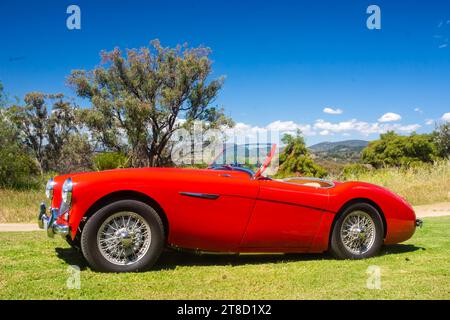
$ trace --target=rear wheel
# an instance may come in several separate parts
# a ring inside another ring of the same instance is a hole
[[[361,259],[371,257],[378,253],[383,243],[384,228],[380,213],[372,205],[365,203],[357,203],[350,206],[344,210],[335,223],[332,232],[330,247],[331,253],[336,257],[342,259]]]
[[[162,222],[156,211],[148,205],[138,201],[132,200],[122,200],[110,204],[102,208],[93,215],[87,222],[83,230],[81,237],[81,245],[83,254],[93,269],[100,271],[111,272],[131,272],[148,270],[157,260],[163,248],[165,236]]]

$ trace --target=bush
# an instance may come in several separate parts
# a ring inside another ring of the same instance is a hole
[[[93,168],[93,151],[91,146],[86,135],[82,135],[77,133],[74,133],[69,136],[64,144],[61,148],[60,154],[58,158],[49,162],[54,170],[62,174],[76,172],[80,172],[91,171]]]
[[[347,164],[349,165],[345,165],[341,173],[341,177],[345,180],[349,180],[359,176],[363,174],[369,173],[372,169],[373,168],[369,165],[363,164]]]
[[[326,170],[314,162],[309,153],[300,131],[294,136],[287,134],[281,140],[287,145],[279,157],[280,165],[276,176],[280,178],[288,177],[294,175],[298,176],[317,177],[321,178],[327,175]]]
[[[424,134],[420,135],[414,133],[409,136],[401,136],[393,132],[388,132],[388,133],[380,135],[380,139],[370,142],[368,146],[362,151],[362,162],[370,164],[376,168],[388,167],[392,166],[399,167],[403,166],[406,167],[413,166],[423,162],[430,163],[437,159],[438,153],[435,145],[432,140],[433,140],[432,136]]]
[[[30,188],[36,188],[39,184],[39,170],[36,162],[32,158],[17,141],[17,133],[4,119],[0,113],[0,183],[0,187],[23,189]]]
[[[129,160],[124,154],[117,152],[106,152],[104,153],[100,153],[94,156],[94,165],[95,169],[99,171],[106,170],[121,168],[125,168],[128,167]]]
[[[433,140],[437,147],[438,152],[441,157],[445,158],[450,157],[450,122],[449,122],[438,125],[436,129],[433,133]]]

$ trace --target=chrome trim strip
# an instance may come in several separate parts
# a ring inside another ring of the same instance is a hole
[[[219,198],[220,195],[216,194],[197,193],[187,192],[179,192],[180,196],[181,195],[192,197],[207,199],[214,200],[218,198]]]

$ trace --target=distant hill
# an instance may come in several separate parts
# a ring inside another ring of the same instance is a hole
[[[310,146],[309,149],[314,152],[318,152],[329,151],[339,149],[351,148],[352,149],[361,149],[361,150],[367,146],[368,145],[368,141],[362,140],[344,140],[346,141],[330,142],[323,142]]]
[[[350,163],[359,161],[361,156],[361,151],[368,145],[368,141],[362,140],[345,140],[347,141],[329,142],[324,142],[313,145],[309,147],[309,149],[313,155],[314,158],[320,161],[344,163]]]

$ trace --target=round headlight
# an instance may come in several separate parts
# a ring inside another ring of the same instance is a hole
[[[72,199],[72,192],[73,186],[72,179],[70,178],[68,178],[64,183],[62,187],[62,199],[66,204],[70,204]]]
[[[52,178],[47,182],[45,190],[46,197],[49,199],[52,199],[53,197],[53,193],[54,185],[56,184]]]

